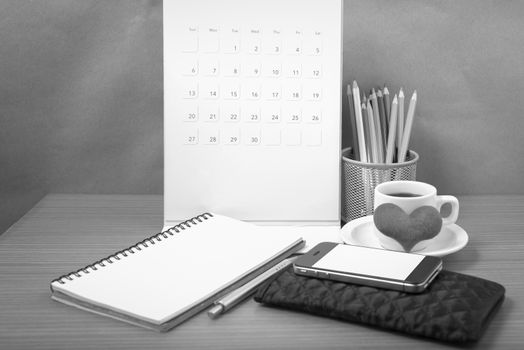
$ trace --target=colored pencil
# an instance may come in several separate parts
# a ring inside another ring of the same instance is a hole
[[[361,105],[360,98],[360,91],[356,81],[353,81],[352,89],[353,94],[353,98],[355,109],[355,115],[357,130],[357,135],[359,146],[359,155],[360,161],[364,162],[367,160],[367,156],[365,142],[363,124],[362,112],[359,106]]]
[[[370,144],[371,139],[369,129],[369,124],[367,120],[367,115],[366,104],[364,101],[361,106],[362,113],[365,138],[365,144],[366,148],[367,158],[364,162],[370,163],[372,162],[371,157],[372,156],[371,143]],[[365,101],[365,97],[364,95],[364,99]]]
[[[395,95],[391,106],[391,111],[390,126],[388,134],[387,146],[386,159],[386,164],[392,164],[395,152],[395,141],[397,121],[398,108],[398,104],[397,95]]]
[[[389,131],[389,122],[391,114],[390,111],[391,103],[390,99],[390,95],[389,91],[385,85],[383,90],[384,100],[384,106],[386,118],[388,125],[388,133]]]
[[[385,112],[385,105],[384,101],[383,92],[379,89],[377,92],[377,96],[379,111],[380,119],[381,121],[382,135],[384,147],[384,153],[385,155],[387,141],[388,131],[388,119]]]
[[[374,162],[380,163],[384,163],[384,152],[385,154],[384,145],[382,127],[381,118],[379,114],[379,106],[377,97],[376,93],[374,89],[372,89],[372,93],[370,99],[373,111],[374,122],[376,139],[377,158]]]
[[[415,90],[410,101],[403,134],[402,138],[402,142],[399,153],[399,162],[404,162],[406,158],[407,151],[408,149],[413,122],[417,99],[417,94],[416,90]]]
[[[401,87],[399,92],[398,99],[398,113],[397,117],[398,121],[397,128],[397,138],[396,142],[397,148],[397,157],[399,160],[400,156],[400,150],[402,139],[404,127],[404,93],[402,88]]]
[[[368,123],[369,127],[370,139],[371,152],[372,151],[371,163],[375,163],[379,162],[379,156],[377,139],[375,123],[374,112],[370,101],[369,99],[366,106],[367,112]]]
[[[355,106],[353,100],[352,92],[352,88],[350,84],[348,84],[347,89],[348,108],[349,110],[348,114],[349,118],[349,124],[350,130],[349,134],[351,137],[350,145],[352,148],[354,160],[360,160],[360,155],[358,145],[358,138],[356,126],[356,117]]]

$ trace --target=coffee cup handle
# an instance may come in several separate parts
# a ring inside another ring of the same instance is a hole
[[[451,204],[451,212],[448,217],[443,218],[443,225],[447,225],[455,223],[457,221],[459,212],[459,203],[457,198],[453,196],[449,195],[440,195],[442,196],[437,196],[437,201],[436,206],[438,211],[440,211],[442,206],[443,205],[447,203]]]

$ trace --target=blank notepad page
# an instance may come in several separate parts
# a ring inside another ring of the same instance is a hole
[[[162,240],[141,250],[108,264],[91,272],[61,283],[57,281],[52,283],[53,289],[87,302],[156,324],[164,323],[208,298],[255,267],[267,261],[290,246],[300,237],[275,236],[268,239],[260,227],[214,214],[211,218]]]

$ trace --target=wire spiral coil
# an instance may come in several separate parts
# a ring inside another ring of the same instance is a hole
[[[71,281],[76,277],[82,277],[82,274],[88,274],[99,269],[108,266],[105,264],[112,264],[131,254],[135,254],[140,251],[166,239],[173,235],[189,228],[214,216],[210,213],[204,213],[182,222],[166,230],[151,236],[129,247],[119,251],[82,268],[59,277],[53,280],[51,283],[57,282],[64,285],[67,281]]]

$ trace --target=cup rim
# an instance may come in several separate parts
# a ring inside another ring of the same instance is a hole
[[[388,181],[380,184],[375,187],[375,195],[379,194],[380,195],[398,201],[409,201],[425,199],[432,196],[436,195],[437,193],[436,187],[430,184],[424,182],[418,181],[407,181],[404,180],[400,181]],[[416,185],[425,187],[429,189],[429,191],[416,197],[404,197],[392,196],[388,193],[384,193],[383,190],[384,187],[399,186],[412,184],[414,183],[418,184]]]

